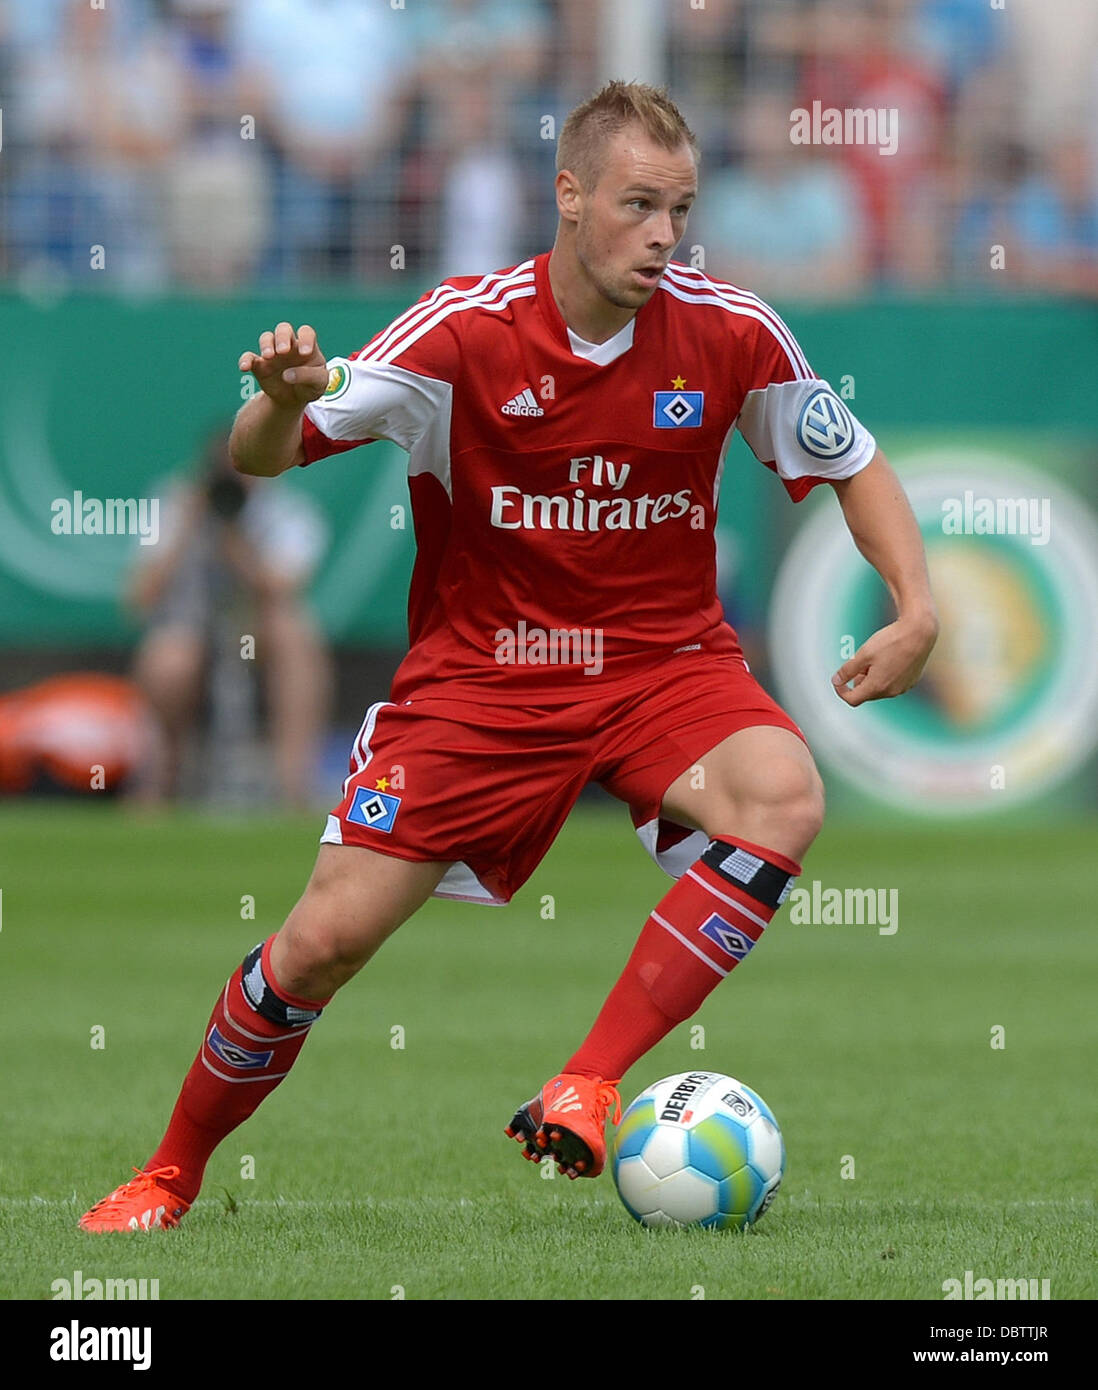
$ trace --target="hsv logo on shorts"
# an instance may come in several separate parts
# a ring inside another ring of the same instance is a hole
[[[382,791],[358,788],[346,817],[348,821],[364,825],[370,828],[387,833],[391,832],[402,799]]]

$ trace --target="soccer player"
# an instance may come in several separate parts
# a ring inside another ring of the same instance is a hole
[[[831,676],[837,696],[851,705],[904,692],[918,679],[938,631],[919,530],[898,481],[872,438],[810,367],[782,319],[754,295],[670,260],[697,192],[696,141],[668,96],[645,85],[613,82],[569,115],[558,145],[558,233],[552,250],[505,271],[446,280],[349,358],[325,359],[313,328],[280,323],[239,359],[263,389],[239,411],[230,448],[241,472],[271,476],[383,437],[406,449],[418,552],[409,597],[410,648],[386,700],[367,710],[308,885],[279,932],[253,949],[224,986],[161,1142],[139,1173],[80,1219],[88,1231],[174,1226],[196,1197],[210,1153],[285,1078],[326,1003],[431,895],[506,903],[541,861],[585,784],[595,781],[629,806],[638,835],[676,882],[656,905],[588,1037],[506,1126],[532,1159],[551,1158],[568,1177],[595,1177],[605,1165],[605,1122],[623,1072],[687,1017],[754,946],[785,897],[822,822],[822,785],[801,731],[751,676],[715,594],[714,528],[723,457],[734,425],[796,501],[822,481],[833,487],[854,540],[889,588],[897,614]],[[723,504],[738,505],[733,478]]]

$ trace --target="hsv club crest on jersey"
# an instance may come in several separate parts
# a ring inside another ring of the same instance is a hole
[[[600,631],[606,675],[624,674],[676,649],[734,650],[735,641],[717,600],[714,531],[718,497],[733,513],[737,503],[736,478],[721,474],[733,428],[738,427],[758,459],[776,472],[795,501],[820,482],[848,477],[870,462],[875,440],[810,368],[787,326],[769,306],[746,291],[672,261],[651,300],[611,340],[595,346],[578,338],[562,320],[548,281],[548,252],[505,271],[445,281],[349,357],[334,359],[327,393],[306,408],[302,440],[307,463],[381,437],[406,449],[418,551],[409,596],[410,651],[396,678],[393,699],[436,679],[557,692],[583,677],[583,668],[495,662],[493,638],[500,630]]]
[[[690,391],[672,390],[655,392],[653,400],[653,426],[658,429],[679,428],[697,428],[702,424],[704,405],[704,391]]]

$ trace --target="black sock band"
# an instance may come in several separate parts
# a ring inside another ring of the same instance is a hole
[[[784,902],[795,880],[789,872],[728,840],[712,840],[702,855],[700,861],[721,877],[761,903],[775,910]]]
[[[270,1022],[284,1028],[293,1028],[308,1025],[320,1017],[322,1007],[304,1008],[292,1004],[283,999],[267,978],[263,970],[262,958],[265,942],[260,942],[246,957],[242,965],[242,989],[246,999],[253,1009]]]

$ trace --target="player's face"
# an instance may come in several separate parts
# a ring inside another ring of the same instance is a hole
[[[638,127],[620,132],[609,144],[602,172],[593,191],[584,194],[579,209],[575,242],[577,257],[589,280],[606,299],[619,308],[636,310],[649,300],[656,289],[673,250],[685,232],[689,209],[697,193],[697,175],[693,154],[687,145],[671,152],[652,142]]]

